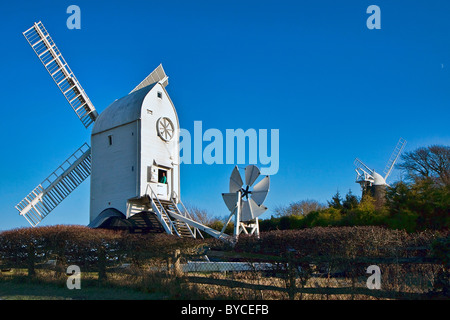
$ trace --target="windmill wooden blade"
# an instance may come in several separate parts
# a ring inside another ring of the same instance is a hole
[[[362,161],[357,158],[356,158],[354,162],[354,166],[355,165],[357,169],[362,169],[363,171],[367,171],[368,173],[373,174],[374,170],[369,168],[369,167],[365,165]]]
[[[243,200],[241,202],[241,213],[240,220],[243,221],[248,221],[252,219],[252,214],[250,206],[249,201]]]
[[[20,202],[15,206],[21,215],[25,217],[28,222],[34,227],[43,219],[77,187],[90,175],[91,169],[91,148],[85,143],[76,151],[46,179],[40,184],[28,195]]]
[[[242,203],[241,221],[250,221],[258,217],[264,213],[267,209],[267,207],[263,206],[258,206],[251,198],[247,201],[243,200]]]
[[[400,138],[389,160],[388,161],[386,166],[384,170],[385,177],[383,178],[386,180],[390,174],[394,166],[400,155],[406,144],[406,140],[402,138]]]
[[[168,85],[168,77],[165,73],[164,69],[163,68],[161,63],[157,68],[150,73],[143,81],[130,92],[131,93],[138,90],[155,83],[157,82],[161,82],[162,86],[165,87]]]
[[[225,203],[229,211],[233,211],[236,207],[238,199],[238,193],[234,192],[235,193],[222,193],[222,196]]]
[[[30,29],[26,30],[23,34],[34,51],[73,109],[84,126],[88,128],[90,124],[96,120],[98,113],[84,91],[80,84],[42,23],[43,22],[37,22]]]
[[[252,192],[251,197],[257,205],[262,205],[267,196],[268,192],[269,192],[270,180],[269,176],[267,176],[264,178],[254,186]]]
[[[233,193],[238,191],[242,188],[243,184],[243,182],[237,166],[235,166],[230,177],[230,181],[229,188],[230,193]]]
[[[253,219],[258,217],[264,213],[268,208],[263,205],[257,205],[255,201],[251,198],[250,197],[249,202],[252,214]]]
[[[248,165],[245,169],[245,180],[247,185],[250,186],[254,183],[259,176],[260,175],[260,171],[259,168],[254,165]]]

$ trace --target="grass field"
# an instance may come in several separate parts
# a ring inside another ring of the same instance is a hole
[[[140,272],[136,270],[129,273],[108,273],[106,281],[98,282],[98,273],[92,272],[81,273],[81,289],[68,289],[66,283],[68,277],[64,274],[49,270],[37,269],[35,277],[28,277],[26,269],[13,269],[0,275],[0,300],[180,300],[203,299],[211,300],[222,299],[285,300],[291,298],[303,300],[374,300],[395,298],[389,294],[373,295],[373,292],[349,291],[341,291],[346,288],[365,288],[366,277],[360,277],[353,279],[340,277],[334,278],[313,277],[309,279],[301,286],[297,278],[296,284],[306,289],[305,293],[298,293],[291,297],[288,292],[283,290],[287,284],[284,279],[252,272],[224,273],[191,273],[186,277],[178,278],[170,274],[161,272]],[[433,288],[431,280],[432,272],[426,267],[427,272],[415,272],[416,278],[401,277],[401,282],[398,273],[393,274],[395,282],[386,274],[384,278],[383,289],[393,293],[400,291],[410,295],[426,293]],[[193,282],[192,278],[202,279]],[[341,289],[339,293],[334,290]]]
[[[83,274],[81,281],[81,289],[68,289],[66,285],[66,277],[55,278],[53,272],[39,270],[35,278],[31,279],[28,278],[25,270],[16,269],[8,272],[2,272],[0,279],[0,299],[5,300],[150,300],[169,299],[168,293],[158,292],[146,292],[139,285],[128,276],[119,277],[115,275],[108,282],[103,284],[99,284],[95,274]]]

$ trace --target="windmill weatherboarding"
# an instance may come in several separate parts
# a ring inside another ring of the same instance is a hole
[[[229,236],[203,225],[192,218],[180,199],[180,169],[179,140],[180,128],[176,110],[166,90],[168,78],[161,64],[127,95],[114,101],[99,115],[92,103],[42,23],[38,22],[23,33],[26,39],[86,129],[93,123],[91,134],[91,147],[86,142],[49,176],[15,206],[20,215],[24,216],[31,226],[35,227],[90,175],[90,228],[111,228],[126,229],[135,232],[164,232],[181,237],[203,237],[201,230],[217,238],[228,240]]]
[[[356,182],[360,184],[362,191],[363,195],[369,193],[375,198],[376,202],[376,206],[379,207],[383,205],[386,186],[390,186],[386,182],[394,167],[394,166],[398,159],[406,144],[406,139],[400,138],[394,150],[389,159],[383,172],[384,176],[380,174],[373,169],[370,168],[357,158],[356,158],[354,162],[355,167],[356,174],[357,172]]]

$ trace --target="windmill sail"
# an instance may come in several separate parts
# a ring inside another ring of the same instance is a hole
[[[388,161],[386,166],[384,170],[385,178],[384,177],[385,181],[390,174],[394,166],[400,155],[406,144],[406,140],[402,138],[400,138],[389,160]]]
[[[248,186],[252,186],[255,181],[259,176],[260,174],[260,170],[254,165],[250,165],[245,168],[245,179],[246,183]]]
[[[360,169],[367,172],[371,174],[373,174],[373,170],[371,169],[363,163],[360,159],[356,158],[354,162],[354,166],[355,165],[357,169]]]
[[[44,26],[42,22],[38,22],[23,33],[28,42],[61,91],[80,120],[87,129],[90,124],[96,120],[98,113],[89,99],[78,81]]]
[[[157,68],[150,73],[143,81],[130,92],[131,93],[138,90],[155,83],[157,82],[161,82],[162,86],[165,87],[168,85],[168,77],[165,72],[162,66],[162,64],[160,64]]]
[[[267,176],[264,178],[253,187],[252,193],[251,197],[258,206],[262,205],[264,201],[267,196],[269,190],[270,180],[269,176]]]
[[[242,201],[241,221],[250,221],[258,217],[264,213],[267,209],[268,208],[262,205],[257,205],[255,201],[251,198],[247,201]]]
[[[243,182],[237,166],[236,165],[232,172],[230,179],[229,186],[230,193],[234,193],[238,191],[242,188],[243,184]]]
[[[76,188],[90,175],[91,167],[91,148],[85,143],[76,151],[47,178],[19,203],[15,207],[23,217],[34,227],[40,222],[60,203]]]

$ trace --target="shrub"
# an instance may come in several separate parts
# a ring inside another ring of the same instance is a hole
[[[434,240],[439,237],[448,235],[448,231],[440,232],[435,232],[427,231],[410,234],[403,230],[392,230],[382,227],[360,226],[362,227],[321,227],[309,228],[298,230],[287,230],[283,231],[279,230],[261,233],[260,239],[241,235],[235,249],[237,251],[277,255],[288,250],[295,250],[300,256],[317,257],[346,257],[367,256],[380,257],[393,256],[404,257],[413,256],[417,253],[407,248],[414,247],[425,247],[429,248],[426,254],[430,255],[431,245]]]
[[[437,238],[432,244],[432,254],[440,263],[442,267],[438,274],[434,283],[434,289],[438,291],[442,291],[445,297],[450,297],[450,237],[448,234],[447,237]]]
[[[106,269],[127,262],[131,262],[139,266],[145,264],[147,260],[155,257],[165,259],[173,255],[174,250],[179,249],[188,251],[202,244],[200,240],[190,239],[183,239],[165,234],[152,234],[140,235],[102,229],[91,229],[87,227],[77,226],[58,225],[49,227],[24,228],[7,231],[0,233],[0,260],[2,267],[19,268],[27,268],[30,276],[34,276],[34,267],[52,260],[57,260],[56,269],[62,272],[70,265],[77,265],[85,271],[98,271],[100,279],[104,279],[106,275]]]

